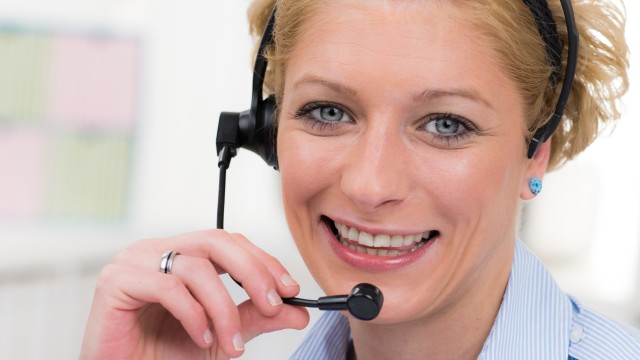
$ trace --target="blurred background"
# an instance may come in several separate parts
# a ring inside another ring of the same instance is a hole
[[[249,108],[252,42],[247,33],[246,10],[250,0],[88,0],[1,0],[0,5],[0,251],[0,359],[77,359],[97,273],[116,253],[135,240],[215,227],[218,176],[215,140],[219,111],[237,111]],[[632,57],[631,84],[624,117],[613,131],[608,131],[580,158],[546,177],[542,194],[524,208],[522,237],[544,261],[564,289],[598,310],[626,324],[640,326],[640,152],[636,138],[640,131],[640,78],[637,57]],[[278,175],[254,155],[243,152],[234,161],[228,174],[226,228],[243,234],[280,259],[302,285],[302,296],[315,297],[322,295],[304,267],[291,240],[281,208]],[[285,331],[263,336],[247,345],[246,359],[285,359],[300,341],[306,331]],[[640,30],[634,21],[628,22],[627,33],[632,52],[640,51]],[[626,0],[628,19],[640,18],[640,3]],[[227,282],[237,302],[247,298],[235,284]]]

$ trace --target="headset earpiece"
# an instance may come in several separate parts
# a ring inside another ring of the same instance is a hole
[[[236,148],[244,148],[258,154],[269,165],[277,169],[278,167],[276,152],[276,98],[272,95],[264,99],[262,90],[268,62],[266,56],[266,49],[272,41],[275,21],[275,6],[264,31],[258,51],[254,67],[251,109],[239,113],[223,112],[220,116],[216,141],[218,154],[225,148],[233,149],[228,156],[234,157]]]
[[[251,111],[247,110],[240,113],[232,112],[222,112],[219,119],[218,129],[216,142],[219,155],[223,147],[227,146],[234,149],[231,156],[235,156],[235,148],[243,148],[249,150],[257,154],[269,165],[273,167],[277,170],[278,166],[276,152],[276,104],[274,96],[271,96],[259,103],[254,116],[252,116]]]
[[[272,95],[258,103],[254,116],[251,116],[250,110],[241,113],[239,119],[239,130],[238,134],[239,140],[239,146],[258,154],[268,165],[277,169],[276,142],[276,104],[275,97]]]

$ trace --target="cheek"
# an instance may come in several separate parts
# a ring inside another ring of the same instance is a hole
[[[278,134],[278,156],[282,190],[283,203],[290,229],[300,248],[300,239],[306,239],[310,237],[314,219],[311,213],[315,203],[331,182],[331,172],[328,168],[328,162],[324,155],[301,132],[294,130],[289,131],[283,130]]]
[[[518,169],[514,160],[511,156],[505,156],[503,151],[496,149],[495,154],[488,155],[486,151],[480,152],[475,156],[469,154],[454,161],[433,162],[431,167],[432,175],[423,187],[432,189],[427,196],[436,202],[435,206],[441,211],[443,216],[455,222],[453,230],[457,232],[465,229],[471,233],[482,228],[496,226],[505,222],[510,223],[513,218],[518,204],[518,199],[520,179]]]
[[[295,131],[289,132],[281,132],[278,137],[278,155],[282,186],[282,191],[285,202],[291,205],[303,203],[311,198],[318,189],[323,187],[323,177],[312,175],[320,173],[327,175],[323,165],[327,164],[317,150],[315,152],[313,145],[302,140],[300,136],[296,136]]]
[[[346,155],[338,149],[344,148],[341,142],[329,141],[325,138],[312,136],[290,124],[292,120],[284,120],[288,121],[279,132],[277,146],[283,193],[286,199],[294,203],[306,202],[322,193],[338,181],[341,171],[341,159]]]
[[[335,198],[331,193],[331,185],[337,182],[336,178],[339,174],[335,162],[321,146],[315,146],[313,139],[296,130],[287,131],[283,129],[278,136],[278,156],[280,168],[283,204],[289,230],[301,256],[314,278],[327,293],[343,293],[348,291],[353,284],[351,280],[335,281],[331,280],[335,274],[335,268],[330,256],[318,256],[319,252],[328,250],[319,246],[320,242],[316,241],[319,217],[318,209],[322,203]]]

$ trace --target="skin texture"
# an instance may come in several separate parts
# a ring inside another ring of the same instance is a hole
[[[531,198],[527,183],[531,176],[543,177],[550,149],[547,143],[532,161],[525,157],[523,102],[513,81],[500,69],[489,44],[465,18],[465,10],[451,2],[367,2],[333,1],[322,7],[309,21],[286,65],[285,89],[279,121],[278,146],[285,209],[290,228],[297,245],[315,279],[328,294],[347,293],[356,282],[374,282],[385,294],[385,304],[379,318],[369,323],[350,321],[357,356],[366,359],[458,358],[476,358],[490,330],[507,283],[513,252],[519,201]],[[357,262],[344,261],[346,249],[336,250],[336,240],[321,219],[325,217],[374,234],[415,234],[437,229],[440,234],[423,252],[399,266],[378,257],[363,257]],[[451,114],[468,120],[474,129],[459,137],[444,138],[434,123],[442,114]]]
[[[300,289],[278,261],[253,245],[243,236],[218,230],[210,230],[191,233],[169,238],[138,241],[116,257],[100,274],[81,350],[81,359],[225,359],[242,356],[244,343],[260,334],[287,328],[302,329],[309,321],[307,310],[281,304],[280,297],[294,297]],[[218,276],[226,272],[241,282],[251,298],[236,307]],[[171,275],[158,272],[159,260],[166,249],[175,249],[181,254],[175,257]],[[269,299],[268,294],[274,291],[276,296]]]
[[[278,150],[284,205],[291,232],[308,267],[328,295],[348,293],[354,284],[367,281],[380,287],[386,298],[380,317],[370,322],[350,320],[357,357],[364,359],[469,359],[477,357],[491,328],[506,286],[511,265],[519,203],[532,197],[527,184],[531,176],[543,177],[549,155],[548,142],[531,161],[525,155],[523,104],[514,84],[495,62],[491,46],[465,19],[465,10],[450,2],[328,1],[308,22],[286,66],[285,87],[279,117]],[[168,238],[140,240],[121,253],[103,270],[99,278],[81,352],[81,359],[225,359],[242,356],[243,343],[262,333],[288,328],[303,329],[309,321],[307,310],[281,304],[280,297],[296,296],[300,289],[280,263],[241,235],[210,229]],[[373,234],[405,235],[436,231],[439,235],[417,251],[397,258],[353,254],[338,242],[322,219],[326,217]],[[242,283],[250,299],[236,307],[218,277],[226,272]],[[169,249],[178,250],[171,275],[158,272],[161,255]]]

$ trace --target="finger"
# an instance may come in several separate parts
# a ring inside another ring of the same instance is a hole
[[[179,278],[161,273],[157,271],[142,269],[136,269],[136,276],[131,276],[131,267],[110,264],[101,272],[96,289],[97,297],[111,300],[110,308],[120,310],[131,311],[138,310],[150,303],[159,303],[180,322],[195,344],[204,348],[210,345],[209,337],[210,332],[207,317],[203,308],[194,298]]]
[[[224,246],[221,242],[220,246],[215,246],[219,242],[225,240],[230,240],[230,236],[225,230],[217,229],[211,229],[209,230],[199,231],[187,233],[165,238],[159,238],[140,240],[130,245],[126,250],[132,250],[137,252],[142,251],[154,251],[163,253],[169,250],[175,250],[188,255],[202,257],[208,257],[210,250],[210,246],[214,245],[216,249],[222,251]],[[225,252],[219,252],[222,254]]]
[[[239,305],[238,308],[242,325],[242,336],[245,341],[249,341],[257,336],[261,334],[284,329],[303,329],[309,324],[309,314],[306,308],[288,305],[284,306],[281,312],[275,316],[271,317],[262,315],[251,301],[247,300]]]
[[[213,230],[190,234],[185,237],[181,236],[179,244],[180,252],[191,256],[208,258],[218,269],[223,269],[227,272],[237,281],[241,283],[244,289],[254,302],[262,314],[268,316],[274,316],[279,312],[282,302],[278,285],[281,281],[273,276],[274,271],[270,271],[267,266],[259,258],[239,244],[237,240],[228,233],[220,230]]]
[[[129,264],[133,262],[147,261],[146,267],[155,269],[159,267],[161,255],[167,250],[172,249],[177,251],[181,254],[174,258],[174,270],[176,267],[175,263],[182,256],[188,256],[206,258],[214,265],[219,274],[224,268],[233,278],[241,283],[244,289],[264,315],[273,316],[279,312],[282,302],[277,283],[272,274],[260,260],[242,247],[233,237],[223,230],[210,230],[187,234],[165,239],[145,240],[139,242],[118,256],[114,261]]]
[[[180,278],[195,298],[204,308],[215,329],[215,333],[225,353],[230,356],[237,356],[237,352],[243,349],[244,343],[241,333],[241,324],[238,310],[234,302],[210,261],[206,259],[184,255],[179,255],[174,258],[171,275]]]
[[[238,311],[234,302],[220,278],[212,263],[207,259],[180,254],[174,257],[170,274],[157,273],[164,276],[179,279],[195,299],[204,309],[213,326],[218,341],[224,352],[230,356],[236,356],[237,352],[242,350],[242,341],[240,333],[241,326]],[[159,268],[159,260],[161,256],[156,253],[130,250],[119,255],[114,261],[147,269]]]
[[[300,288],[298,284],[280,262],[279,260],[253,244],[245,237],[242,234],[229,234],[238,244],[257,258],[264,264],[276,282],[278,293],[283,297],[293,297],[299,294]]]

